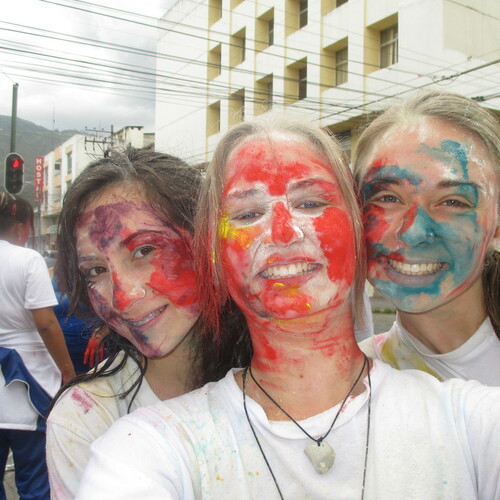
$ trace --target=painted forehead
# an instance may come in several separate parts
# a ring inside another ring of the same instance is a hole
[[[409,183],[417,185],[430,176],[429,167],[438,166],[438,170],[433,170],[433,176],[439,175],[452,179],[456,178],[468,180],[475,176],[478,181],[487,182],[493,172],[493,166],[489,158],[489,154],[485,146],[467,130],[455,127],[443,120],[437,119],[425,119],[403,127],[394,127],[390,130],[380,139],[371,156],[364,181],[368,182],[375,177],[394,176],[404,177]]]
[[[172,224],[160,217],[144,199],[143,195],[135,191],[119,191],[113,190],[98,197],[89,204],[77,221],[77,232],[83,230],[88,236],[101,250],[109,245],[113,240],[122,239],[137,231],[159,230],[167,236],[174,237],[182,237],[181,231]]]
[[[250,138],[235,149],[229,158],[226,169],[224,195],[228,194],[236,183],[244,182],[256,185],[264,185],[271,195],[283,195],[290,182],[299,182],[303,179],[316,176],[326,177],[334,183],[335,177],[325,156],[314,150],[312,146],[299,137],[289,136],[279,136],[271,138]]]

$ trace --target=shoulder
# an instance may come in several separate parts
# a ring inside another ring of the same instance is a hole
[[[372,336],[360,342],[359,345],[360,349],[369,357],[379,359],[381,359],[381,353],[383,345],[388,341],[391,336],[396,333],[392,333],[394,326],[390,331]]]
[[[491,408],[500,408],[500,387],[492,387],[486,386],[474,380],[449,379],[443,382],[432,375],[420,370],[412,369],[398,370],[381,361],[377,360],[372,371],[378,387],[376,389],[381,397],[399,401],[402,407],[406,405],[405,401],[412,407],[420,405],[427,409],[445,406],[457,409],[466,409],[476,404],[481,404]]]
[[[108,376],[99,376],[89,381],[83,382],[69,388],[58,399],[48,418],[49,422],[68,425],[81,425],[70,423],[82,421],[84,425],[89,425],[85,422],[95,417],[109,425],[127,412],[132,395],[131,393],[124,397],[119,396],[130,387],[138,375],[138,368],[131,359],[127,359],[125,365],[117,372]],[[138,404],[144,405],[157,403],[158,399],[151,390],[145,380],[136,399],[135,409]],[[110,370],[121,362],[123,356],[121,353],[112,364]]]

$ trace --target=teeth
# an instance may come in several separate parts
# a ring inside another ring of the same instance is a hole
[[[271,267],[262,272],[261,276],[266,279],[280,279],[298,276],[306,273],[310,272],[317,267],[317,264],[303,262],[299,263],[295,263],[286,265],[279,265]]]
[[[139,327],[147,323],[159,315],[166,308],[164,307],[161,308],[156,310],[150,313],[144,317],[140,320],[136,321],[129,320],[128,323],[134,327]]]
[[[435,273],[441,269],[443,265],[442,263],[430,263],[416,264],[402,263],[398,261],[393,260],[389,260],[389,265],[398,272],[402,274],[411,275],[423,275]]]

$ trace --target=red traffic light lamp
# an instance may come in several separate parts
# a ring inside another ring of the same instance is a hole
[[[23,187],[24,169],[24,160],[19,154],[15,153],[11,153],[6,156],[5,161],[5,187],[8,192],[12,194],[16,194],[20,192]]]

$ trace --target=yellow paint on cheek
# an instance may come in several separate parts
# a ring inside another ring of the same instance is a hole
[[[235,226],[229,222],[228,217],[224,215],[220,220],[218,228],[220,238],[232,242],[236,242],[241,249],[244,250],[248,249],[252,244],[257,232],[256,228],[252,227],[247,227]]]

